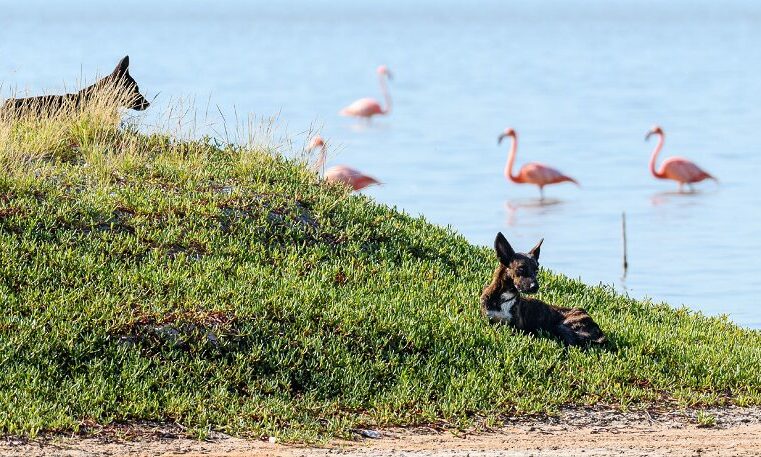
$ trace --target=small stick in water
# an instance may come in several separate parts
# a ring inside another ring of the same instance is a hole
[[[624,275],[625,277],[627,272],[628,266],[627,245],[626,222],[626,217],[625,212],[622,212],[622,226],[623,248],[623,267]]]

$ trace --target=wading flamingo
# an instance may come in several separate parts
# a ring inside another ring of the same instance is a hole
[[[323,179],[327,182],[340,182],[349,185],[355,192],[373,184],[381,184],[379,181],[372,177],[364,174],[353,168],[343,165],[336,165],[323,172]],[[321,136],[317,135],[308,143],[307,151],[311,151],[319,147],[320,149],[320,157],[313,167],[316,173],[322,170],[326,160],[327,145]]]
[[[386,65],[382,65],[377,68],[377,72],[382,93],[384,97],[386,105],[385,109],[381,107],[380,103],[376,100],[372,98],[365,98],[359,99],[341,110],[339,113],[344,116],[354,116],[369,119],[373,116],[378,114],[385,115],[389,114],[391,110],[391,99],[386,84],[386,78],[392,79],[392,75]]]
[[[664,143],[664,132],[660,126],[656,125],[647,133],[645,138],[646,142],[652,135],[658,135],[658,142],[653,151],[648,165],[653,176],[659,179],[671,179],[679,182],[679,191],[682,192],[684,183],[688,185],[690,191],[694,191],[692,184],[708,179],[718,180],[689,160],[682,157],[671,157],[665,160],[661,165],[660,169],[656,170],[655,163]]]
[[[512,169],[515,159],[517,147],[517,135],[514,129],[508,128],[498,138],[499,145],[505,137],[511,137],[511,145],[506,165],[504,170],[504,174],[507,179],[515,183],[525,184],[525,183],[537,185],[540,191],[540,200],[544,200],[543,187],[546,185],[564,182],[570,182],[579,185],[576,180],[568,176],[564,175],[559,171],[543,164],[532,162],[524,164],[519,171],[517,175],[512,175]]]

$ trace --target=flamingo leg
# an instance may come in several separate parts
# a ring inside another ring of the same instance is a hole
[[[540,201],[544,201],[544,199],[543,186],[539,186],[540,194]]]

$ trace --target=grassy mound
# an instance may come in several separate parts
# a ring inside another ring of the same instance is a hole
[[[610,337],[609,347],[565,352],[558,341],[521,335],[504,326],[489,326],[479,313],[478,297],[496,262],[491,250],[471,245],[456,233],[350,193],[344,187],[324,185],[298,161],[264,148],[221,145],[212,140],[184,141],[116,126],[111,116],[85,111],[69,118],[4,120],[0,129],[0,433],[34,435],[42,431],[76,431],[85,424],[141,420],[177,422],[200,434],[211,429],[249,436],[277,435],[296,440],[343,434],[353,427],[446,421],[464,427],[476,420],[493,421],[506,414],[549,412],[561,405],[677,405],[759,404],[761,396],[761,333],[739,328],[726,320],[622,297],[605,287],[591,287],[543,270],[541,297],[556,304],[584,306]]]

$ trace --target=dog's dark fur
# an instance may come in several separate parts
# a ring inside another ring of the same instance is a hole
[[[538,262],[542,240],[527,254],[516,253],[502,234],[498,232],[495,242],[495,250],[500,263],[494,273],[492,281],[484,290],[481,297],[482,312],[493,323],[499,322],[511,325],[521,330],[534,334],[543,331],[561,339],[565,345],[579,345],[589,343],[605,343],[607,338],[585,310],[580,308],[566,308],[550,305],[536,299],[521,296],[522,293],[533,294],[539,290],[537,275],[539,269]]]
[[[150,104],[146,98],[140,94],[138,85],[128,72],[129,56],[122,58],[112,73],[93,84],[75,93],[60,95],[51,95],[22,98],[9,99],[4,102],[2,112],[9,113],[13,116],[32,115],[54,115],[64,109],[80,109],[95,99],[105,91],[109,91],[109,95],[115,97],[114,101],[122,107],[137,110],[145,110]]]

